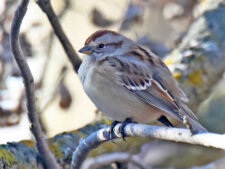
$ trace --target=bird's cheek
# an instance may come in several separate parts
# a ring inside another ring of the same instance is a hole
[[[95,56],[97,60],[102,60],[104,57],[104,53],[97,53]]]

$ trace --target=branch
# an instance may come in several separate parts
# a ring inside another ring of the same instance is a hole
[[[3,144],[5,145],[0,145],[0,153],[1,151],[0,160],[0,166],[4,166],[7,168],[21,168],[21,166],[25,166],[27,168],[31,168],[31,166],[34,168],[38,168],[43,165],[40,164],[39,155],[35,147],[33,140],[23,140],[18,142]],[[99,124],[97,128],[96,125],[90,125],[78,131],[66,133],[59,134],[52,138],[48,139],[48,143],[51,150],[55,155],[56,158],[59,163],[61,168],[68,168],[70,165],[72,153],[79,144],[79,140],[85,135],[106,125]],[[146,167],[140,159],[136,155],[132,155],[130,162],[136,166],[141,163],[142,167]],[[119,151],[122,149],[115,144],[110,145],[110,149],[113,147],[114,150]],[[110,153],[106,155],[107,159],[116,159],[116,157],[111,157]],[[185,131],[189,136],[189,132],[184,129],[175,129]],[[107,143],[100,148],[106,147],[108,148],[109,144]],[[149,128],[143,128],[139,130],[149,130]],[[155,129],[159,127],[153,126],[149,126]],[[218,137],[215,137],[215,141],[219,141]],[[165,126],[164,129],[158,129],[161,130],[165,130],[166,128]],[[209,133],[210,136],[213,137],[213,135]],[[198,137],[201,135],[205,135],[201,133]],[[104,156],[98,156],[103,158]],[[83,166],[85,164],[82,164],[82,168]],[[169,130],[173,128],[167,129]],[[83,162],[86,163],[86,161]]]
[[[41,9],[45,12],[53,28],[55,33],[62,45],[71,63],[72,64],[75,71],[76,72],[78,72],[79,67],[81,63],[81,60],[75,51],[72,45],[67,37],[64,32],[54,11],[50,3],[50,0],[37,0],[37,3]]]
[[[130,162],[134,164],[136,166],[142,169],[146,169],[147,167],[140,163],[140,161],[137,161],[132,154],[125,152],[115,152],[113,153],[105,154],[98,156],[94,158],[90,158],[84,161],[84,162],[81,167],[81,169],[97,169],[103,166],[108,165],[115,162]],[[147,168],[149,169],[149,167]]]
[[[128,124],[125,128],[125,135],[128,136],[135,136],[155,138],[160,139],[173,141],[186,143],[211,147],[223,149],[225,150],[225,135],[218,134],[212,133],[203,133],[197,134],[192,136],[190,130],[186,129],[176,128],[172,128],[157,126],[148,125],[132,123]],[[87,156],[90,151],[98,146],[102,143],[110,140],[110,127],[109,127],[98,130],[94,133],[93,133],[83,140],[82,140],[80,144],[73,153],[71,165],[71,169],[79,169],[82,163]],[[119,126],[120,128],[121,124],[119,124],[115,126],[114,130],[116,137],[117,138],[121,138],[121,135],[119,131]]]
[[[42,130],[38,120],[38,116],[36,111],[35,102],[34,92],[35,90],[34,85],[33,78],[28,65],[25,60],[19,41],[19,36],[20,28],[21,24],[26,12],[29,1],[30,0],[19,0],[18,6],[15,12],[12,23],[10,35],[10,42],[12,51],[16,61],[21,71],[22,76],[24,80],[24,82],[26,93],[27,102],[28,116],[31,123],[31,130],[36,140],[37,148],[41,156],[43,161],[46,168],[58,168],[57,162],[56,161],[54,157],[50,151],[46,142],[44,138]]]

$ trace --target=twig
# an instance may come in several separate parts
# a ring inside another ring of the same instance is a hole
[[[36,87],[40,89],[42,87],[43,83],[44,80],[47,73],[46,74],[48,67],[49,63],[51,59],[50,56],[51,58],[52,43],[54,38],[54,34],[52,31],[49,36],[49,40],[46,53],[47,53],[47,56],[44,63],[40,78],[40,80],[36,86]],[[40,124],[42,128],[42,130],[46,135],[47,131],[47,130],[43,122],[42,123],[42,119],[41,117],[43,116],[41,116],[43,112],[54,99],[53,98],[52,96],[51,99],[50,98],[47,104],[46,103],[43,109],[41,110],[43,111],[39,110],[38,109],[39,115],[40,113],[39,118]],[[59,12],[58,16],[59,20],[63,17],[67,9],[69,8],[70,4],[70,0],[66,0],[65,3],[65,5],[63,9]]]
[[[126,136],[135,136],[148,137],[160,139],[173,141],[186,143],[211,147],[223,149],[225,150],[225,135],[212,133],[201,133],[194,135],[191,134],[190,130],[186,129],[176,128],[171,128],[158,126],[146,125],[142,124],[130,123],[125,128],[125,132]],[[91,150],[91,149],[95,148],[101,144],[102,143],[110,140],[110,127],[108,127],[97,131],[93,133],[83,140],[82,140],[80,144],[73,153],[71,165],[71,169],[79,169],[79,168],[83,161]],[[114,131],[116,136],[114,137],[118,138],[121,138],[121,135],[119,131],[119,126],[120,128],[121,124],[119,124],[115,126]]]
[[[113,153],[105,154],[98,156],[94,158],[90,158],[84,161],[84,162],[81,167],[81,169],[96,169],[101,167],[105,165],[108,165],[114,162],[130,162],[132,163],[139,168],[144,169],[148,168],[142,165],[139,161],[135,160],[133,155],[129,153],[125,152],[115,152]],[[149,166],[148,169],[150,169]]]
[[[33,78],[27,63],[26,63],[19,41],[19,36],[20,28],[21,24],[26,12],[29,1],[30,0],[19,0],[19,2],[13,18],[10,35],[10,42],[12,51],[18,65],[21,71],[22,76],[24,80],[24,83],[26,92],[27,102],[28,116],[31,123],[31,130],[36,140],[37,146],[37,148],[42,158],[45,167],[51,169],[55,168],[56,169],[58,168],[58,165],[53,155],[50,151],[46,142],[44,138],[42,130],[38,120],[38,116],[36,110],[35,104],[34,89],[35,91],[34,85]]]
[[[54,11],[51,5],[49,0],[37,0],[37,3],[41,9],[45,12],[54,30],[56,35],[59,39],[69,59],[72,64],[75,71],[78,72],[79,67],[81,63],[81,60],[75,51],[72,45],[65,34]]]
[[[49,36],[49,40],[46,53],[47,53],[47,57],[45,61],[41,75],[40,81],[39,82],[38,87],[42,87],[42,85],[46,75],[46,73],[50,59],[52,47],[52,43],[54,38],[54,34],[52,31]],[[58,14],[58,18],[60,21],[60,17],[61,18],[64,16],[65,12],[69,7],[70,3],[70,0],[66,0],[65,3],[65,5],[61,12]]]

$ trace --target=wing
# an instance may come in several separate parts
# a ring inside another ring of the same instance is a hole
[[[187,116],[195,120],[197,119],[190,109],[190,111],[181,111],[182,108],[180,107],[185,95],[179,93],[177,98],[177,91],[181,90],[176,83],[175,79],[173,79],[172,75],[169,70],[166,66],[160,68],[158,65],[163,63],[154,63],[154,65],[149,65],[149,63],[143,62],[143,60],[136,58],[132,56],[109,57],[104,60],[105,64],[109,64],[105,67],[111,67],[116,79],[115,80],[118,84],[125,87],[128,91],[132,93],[138,97],[143,101],[165,112],[169,115],[182,121],[184,116]],[[170,84],[173,88],[173,91],[168,89],[165,80]],[[155,66],[153,67],[150,70],[150,66]],[[183,97],[182,100],[178,97]],[[165,72],[160,72],[163,70]],[[161,79],[166,78],[163,80]]]

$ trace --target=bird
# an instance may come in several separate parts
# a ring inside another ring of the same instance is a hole
[[[107,118],[115,122],[122,122],[127,123],[131,122],[144,123],[149,123],[157,120],[169,127],[173,127],[173,125],[167,118],[172,118],[176,119],[182,123],[194,133],[203,132],[208,132],[198,121],[196,116],[187,105],[188,99],[187,97],[180,87],[165,63],[153,53],[132,40],[117,32],[109,30],[98,30],[89,36],[85,42],[84,46],[78,51],[84,54],[83,59],[78,71],[78,75],[83,86],[84,91],[97,107]]]

